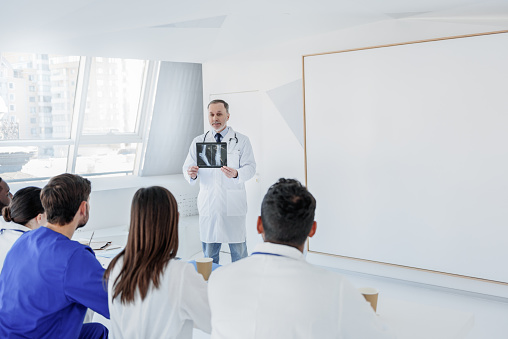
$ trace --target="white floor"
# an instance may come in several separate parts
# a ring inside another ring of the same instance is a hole
[[[375,286],[380,292],[378,304],[382,304],[384,297],[399,299],[405,300],[411,302],[465,312],[474,313],[474,325],[465,338],[468,339],[508,339],[508,301],[503,299],[449,289],[441,288],[433,286],[407,282],[399,280],[374,276],[348,271],[326,268],[346,276],[356,287],[371,286]],[[231,262],[229,253],[221,252],[220,257],[220,264],[225,265]],[[197,339],[205,339],[210,338],[210,335],[195,329],[193,337]],[[194,259],[203,255],[199,253],[192,257]],[[410,338],[398,338],[401,339],[412,339]]]
[[[357,287],[373,286],[379,289],[378,309],[383,302],[383,298],[391,298],[415,303],[465,312],[474,314],[474,326],[464,339],[508,339],[508,301],[504,299],[491,297],[472,293],[409,282],[387,278],[368,275],[349,271],[327,268],[345,276]],[[230,253],[220,252],[220,265],[226,265],[231,263]],[[198,330],[194,330],[193,339],[209,339],[210,335]],[[194,254],[190,259],[202,258],[202,252]],[[106,325],[109,320],[103,319]],[[413,339],[411,338],[398,338],[402,339]]]
[[[356,287],[369,286],[375,286],[380,290],[379,303],[383,303],[383,296],[404,300],[421,304],[445,308],[474,314],[474,326],[466,337],[468,339],[504,339],[508,338],[508,301],[496,298],[465,292],[426,285],[418,284],[392,279],[365,275],[353,272],[334,270],[348,278]]]

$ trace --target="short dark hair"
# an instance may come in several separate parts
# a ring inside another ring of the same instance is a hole
[[[221,103],[223,104],[225,108],[227,113],[229,113],[229,104],[225,101],[221,99],[217,99],[210,101],[210,102],[207,107],[208,109],[211,104],[217,104]]]
[[[3,208],[2,212],[4,220],[8,222],[12,221],[18,224],[26,226],[27,223],[40,214],[44,213],[44,209],[41,202],[40,197],[41,188],[31,186],[18,190],[13,197],[10,205]]]
[[[47,215],[47,219],[49,223],[62,226],[71,222],[76,214],[82,202],[88,200],[91,190],[91,184],[89,180],[77,175],[66,173],[51,178],[47,185],[41,190],[41,198],[42,204]]]
[[[270,187],[263,200],[261,208],[261,218],[263,225],[265,241],[273,242],[295,246],[301,246],[306,240],[311,230],[314,221],[316,201],[312,194],[298,180],[281,178],[276,183]]]

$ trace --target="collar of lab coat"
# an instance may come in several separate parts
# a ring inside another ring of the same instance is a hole
[[[31,231],[31,229],[25,226],[12,222],[5,222],[1,224],[0,225],[0,229],[13,230],[20,230],[24,232],[29,231]]]
[[[230,126],[228,126],[228,131],[226,135],[224,136],[224,140],[226,140],[226,137],[228,141],[230,139],[228,138],[233,138],[235,133],[232,127]]]
[[[267,242],[256,244],[254,252],[262,252],[276,254],[294,259],[299,260],[305,261],[305,257],[302,252],[295,248],[291,246],[284,245]]]

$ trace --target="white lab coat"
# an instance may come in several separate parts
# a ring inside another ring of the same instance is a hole
[[[199,179],[200,185],[200,191],[198,197],[198,204],[200,231],[200,238],[202,242],[211,243],[240,243],[246,240],[245,218],[247,211],[247,201],[244,183],[255,175],[256,165],[252,148],[248,137],[235,131],[231,127],[222,141],[227,143],[227,166],[236,169],[238,173],[238,178],[227,178],[219,168],[199,168],[198,177],[195,181],[189,177],[187,171],[190,166],[196,166],[196,142],[215,142],[212,131],[196,137],[191,144],[188,155],[182,168],[185,179],[191,184],[195,184]]]
[[[6,222],[2,220],[0,223],[0,230],[4,230],[0,235],[0,272],[1,272],[7,253],[10,249],[14,243],[23,233],[32,230],[25,226],[17,224],[13,222]]]
[[[286,339],[362,339],[393,338],[360,293],[343,277],[336,273],[312,265],[306,262],[302,253],[294,247],[269,243],[257,244],[252,256],[215,270],[209,280],[209,299],[212,316],[212,339],[264,339],[269,338]],[[281,255],[254,254],[261,252]]]
[[[123,259],[120,259],[115,266],[109,278],[108,285],[108,304],[110,312],[110,338],[117,339],[121,338],[125,339],[130,338],[134,339],[141,338],[192,339],[193,325],[207,333],[211,332],[210,317],[210,311],[207,296],[207,284],[201,275],[197,273],[193,265],[187,262],[171,259],[161,276],[159,288],[155,290],[152,283],[144,300],[140,298],[139,292],[137,290],[134,303],[122,304],[119,297],[112,301],[113,291],[113,284],[118,275],[123,264]]]

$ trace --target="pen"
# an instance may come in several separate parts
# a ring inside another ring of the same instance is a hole
[[[91,242],[94,235],[94,230],[93,232],[89,241],[88,247],[89,246],[91,246]]]
[[[108,242],[103,246],[99,248],[101,250],[106,249],[110,244],[111,246],[111,242],[110,241]]]

